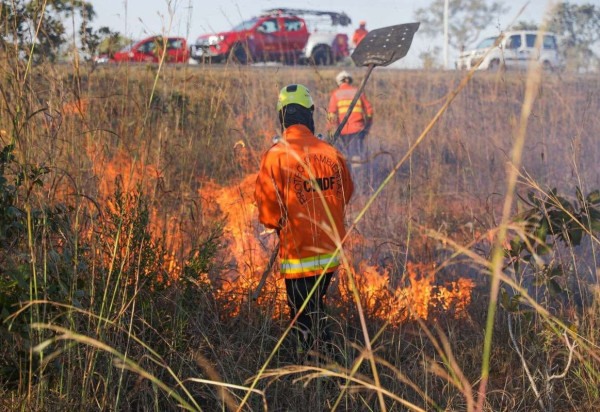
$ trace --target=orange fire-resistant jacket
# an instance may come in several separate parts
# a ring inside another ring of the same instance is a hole
[[[259,215],[259,221],[268,228],[279,229],[280,247],[279,251],[281,274],[287,279],[294,279],[319,275],[325,268],[328,273],[339,266],[339,256],[333,256],[336,246],[334,239],[341,240],[345,235],[344,218],[345,208],[353,192],[353,183],[347,168],[345,158],[332,146],[314,136],[306,126],[297,124],[286,128],[282,140],[270,148],[263,157],[256,182],[255,193]]]
[[[342,83],[337,89],[333,91],[330,100],[328,107],[328,111],[329,129],[334,130],[340,124],[345,116],[358,88],[346,83]],[[351,134],[360,132],[372,121],[373,111],[371,104],[363,92],[357,101],[347,122],[341,131],[341,135]]]
[[[352,38],[352,41],[355,47],[361,42],[368,33],[368,29],[360,27],[355,30],[355,31]]]

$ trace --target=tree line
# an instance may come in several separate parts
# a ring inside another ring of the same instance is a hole
[[[73,53],[80,53],[89,59],[98,53],[115,51],[122,47],[124,38],[121,34],[112,30],[108,27],[93,28],[91,24],[97,15],[91,3],[81,0],[49,0],[45,1],[31,0],[0,0],[0,52],[16,54],[20,58],[38,63],[46,61],[54,62],[63,55]],[[67,26],[77,27],[78,42],[74,42],[73,37],[68,34]]]
[[[508,29],[519,30],[543,30],[557,34],[559,39],[559,51],[570,69],[577,71],[593,69],[600,66],[600,52],[596,49],[600,38],[600,6],[592,4],[574,4],[567,2],[560,2],[553,6],[545,20],[539,23],[523,21],[519,21]],[[504,2],[498,1],[472,0],[448,0],[448,40],[450,45],[458,50],[463,50],[473,45],[480,37],[484,30],[489,30],[500,17],[509,11]],[[444,24],[444,9],[446,0],[434,0],[430,5],[417,9],[415,13],[415,19],[421,22],[421,31],[426,35],[432,38],[442,36]],[[422,59],[431,61],[432,56],[440,55],[438,48],[420,55]]]
[[[82,0],[0,0],[0,51],[17,53],[19,57],[36,62],[49,61],[54,63],[62,54],[79,53],[89,59],[100,53],[111,54],[123,47],[127,40],[125,36],[107,27],[93,28],[91,24],[96,16],[92,3]],[[562,2],[554,5],[545,21],[541,23],[519,21],[510,29],[541,29],[556,33],[559,37],[560,52],[570,68],[576,71],[593,69],[600,66],[600,53],[597,46],[600,39],[600,6],[592,4],[576,4]],[[458,50],[463,50],[477,41],[484,30],[488,30],[500,16],[509,11],[502,1],[471,0],[448,0],[448,44]],[[444,25],[444,8],[446,0],[434,0],[429,5],[416,10],[415,17],[421,24],[422,33],[432,38],[441,37]],[[421,54],[424,65],[434,65],[440,47]],[[67,24],[78,28],[78,41],[74,42],[67,33]]]

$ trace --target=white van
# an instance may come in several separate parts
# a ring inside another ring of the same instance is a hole
[[[477,68],[481,70],[495,70],[501,68],[510,68],[525,69],[532,61],[541,64],[545,70],[555,70],[562,66],[558,50],[556,34],[546,32],[530,31],[523,30],[503,33],[497,47],[493,47],[499,37],[490,37],[483,40],[477,45],[475,49],[461,52],[455,64],[458,70],[468,70],[477,65],[478,61],[483,59]],[[543,35],[542,41],[538,49],[536,42],[538,35]]]

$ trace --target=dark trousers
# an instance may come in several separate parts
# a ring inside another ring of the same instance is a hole
[[[361,131],[356,133],[344,135],[340,135],[336,143],[336,147],[344,154],[349,162],[353,157],[357,158],[361,158],[364,154],[364,140],[366,136],[366,130]]]
[[[368,169],[368,165],[363,163],[368,159],[368,154],[365,148],[364,140],[368,132],[367,130],[363,130],[356,133],[345,135],[341,135],[337,141],[336,146],[344,155],[353,180],[356,193],[362,193],[367,190],[368,182],[369,184]]]
[[[304,302],[308,299],[307,305],[300,313],[294,329],[294,333],[298,340],[299,345],[298,350],[306,352],[312,349],[315,339],[327,342],[330,340],[330,335],[327,325],[324,298],[332,278],[334,272],[326,273],[319,283],[317,288],[310,298],[307,298],[309,294],[319,279],[320,275],[305,278],[285,280],[286,289],[291,318],[294,319]]]

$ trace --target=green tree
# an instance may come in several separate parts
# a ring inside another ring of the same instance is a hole
[[[26,42],[33,43],[33,58],[37,61],[45,61],[43,60],[55,61],[59,55],[61,48],[68,41],[65,37],[66,31],[65,20],[77,17],[81,19],[83,23],[91,21],[96,16],[92,4],[82,0],[50,0],[43,2],[33,0],[28,2],[26,6],[27,16],[30,26],[30,33],[34,33],[39,22],[39,31],[35,37],[28,39],[22,39]]]
[[[107,44],[109,53],[120,46],[121,35],[105,27],[95,30],[90,25],[96,15],[93,6],[89,2],[82,0],[48,0],[44,2],[36,0],[0,0],[0,49],[7,50],[9,45],[16,44],[21,56],[31,56],[35,62],[46,61],[55,61],[64,49],[68,42],[66,28],[70,21],[79,22],[79,41],[76,47],[90,58],[98,53],[103,44]]]
[[[560,50],[567,64],[567,68],[579,71],[583,69],[589,69],[593,67],[598,67],[600,60],[598,53],[594,50],[594,46],[600,41],[600,7],[590,4],[577,5],[564,2],[559,4],[553,9],[547,30],[557,33],[560,39]]]
[[[86,24],[82,23],[79,33],[80,35],[82,51],[86,53],[86,58],[90,59],[100,54],[106,54],[112,57],[116,51],[121,49],[132,41],[123,36],[118,32],[113,31],[108,27],[104,26],[96,30]]]
[[[7,42],[11,42],[21,37],[26,29],[25,12],[25,6],[22,1],[14,0],[0,0],[0,45],[5,46]]]
[[[499,16],[509,10],[500,2],[494,1],[489,3],[485,0],[449,0],[448,29],[449,44],[454,47],[460,50],[469,44],[477,40],[482,30],[488,28],[491,23]],[[429,7],[416,9],[415,18],[421,22],[421,29],[423,33],[431,37],[436,37],[443,34],[444,20],[444,10],[445,0],[434,0]]]
[[[36,0],[0,0],[0,42],[4,47],[8,44],[16,44],[21,54],[28,57],[31,55],[34,61],[55,61],[59,54],[62,47],[67,43],[66,32],[66,22],[70,19],[77,19],[81,21],[83,31],[95,16],[92,4],[82,0],[48,0],[43,2]]]
[[[98,48],[98,52],[103,54],[107,54],[111,57],[116,52],[127,46],[132,44],[133,40],[129,38],[124,36],[117,32],[113,32],[109,31],[105,35]]]

